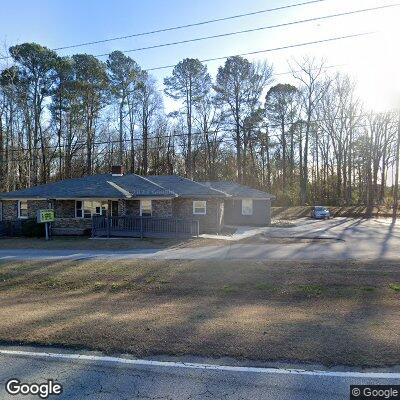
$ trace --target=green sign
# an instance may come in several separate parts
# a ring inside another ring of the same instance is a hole
[[[45,223],[52,222],[56,219],[55,218],[54,210],[50,209],[44,209],[42,210],[38,210],[37,213],[37,222],[40,223]]]

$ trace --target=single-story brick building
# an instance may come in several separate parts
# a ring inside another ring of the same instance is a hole
[[[222,188],[218,189],[216,184],[203,184],[178,176],[141,176],[134,174],[123,174],[121,168],[115,167],[112,174],[104,174],[65,180],[7,193],[0,194],[0,221],[12,221],[36,217],[36,210],[54,208],[56,220],[52,224],[53,235],[89,233],[92,226],[92,217],[101,215],[118,216],[138,216],[158,218],[167,218],[199,220],[200,232],[219,232],[225,224],[243,223],[262,225],[268,225],[270,221],[270,202],[273,196],[263,193],[262,197],[256,199],[252,188],[247,188],[249,196],[246,196],[246,187],[242,185],[241,200],[233,196]],[[234,207],[226,200],[231,199],[236,202]],[[234,213],[247,216],[235,218]],[[259,206],[259,201],[264,201],[264,206]],[[238,207],[238,201],[242,201],[242,205]],[[255,213],[254,219],[249,217]]]

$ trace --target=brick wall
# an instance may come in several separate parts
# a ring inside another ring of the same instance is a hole
[[[36,218],[37,211],[41,209],[48,209],[50,204],[50,208],[52,206],[51,203],[51,202],[44,200],[28,200],[28,217],[31,218]]]
[[[140,215],[140,201],[138,200],[125,200],[125,214],[123,215],[138,216]]]
[[[126,215],[126,200],[120,199],[122,200],[118,200],[118,216],[122,216]]]
[[[75,218],[75,200],[55,200],[54,203],[55,218]]]
[[[214,199],[206,199],[206,215],[193,215],[193,201],[198,200],[205,200],[203,199],[191,199],[177,198],[172,200],[173,217],[194,220],[199,220],[200,226],[200,233],[210,232],[211,233],[221,231],[222,226],[224,207],[223,200],[214,198]]]
[[[89,234],[91,233],[92,221],[91,219],[77,218],[57,218],[52,224],[52,233],[55,235],[78,235]]]
[[[2,200],[2,217],[4,221],[11,220],[18,220],[18,200]],[[28,200],[28,218],[36,218],[36,214],[37,210],[41,209],[45,209],[49,208],[49,202],[45,200]]]
[[[223,200],[217,199],[207,199],[207,215],[193,215],[193,201],[197,199],[189,199],[175,198],[177,199],[159,200],[152,200],[153,217],[171,217],[195,220],[199,220],[200,224],[200,232],[217,232],[221,229],[223,222],[224,209]],[[53,229],[53,234],[60,235],[66,234],[77,235],[86,233],[91,227],[91,219],[75,219],[75,200],[55,200],[53,204],[56,220],[52,225]],[[139,200],[119,200],[119,215],[140,215],[140,204]],[[16,220],[18,217],[18,202],[14,200],[3,200],[3,220]],[[35,217],[38,209],[48,208],[49,201],[28,201],[28,213],[29,217]]]
[[[152,217],[172,217],[173,213],[172,206],[172,199],[166,200],[152,200]],[[140,216],[140,200],[120,200],[120,210],[126,213],[120,215]]]
[[[155,217],[169,218],[172,217],[173,213],[172,206],[172,200],[170,199],[168,200],[153,200],[152,203],[152,215]]]
[[[4,221],[8,221],[17,220],[18,218],[18,201],[12,200],[3,200],[2,203],[2,218]]]

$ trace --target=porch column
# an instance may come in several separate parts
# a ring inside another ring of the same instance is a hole
[[[126,214],[126,200],[122,199],[118,200],[118,215],[121,216],[125,216]]]

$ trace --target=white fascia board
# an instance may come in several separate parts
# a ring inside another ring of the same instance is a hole
[[[166,197],[148,196],[137,196],[139,197],[134,197],[128,200],[172,200],[177,197],[173,196],[175,197]]]
[[[233,196],[228,193],[221,190],[217,189],[213,187],[200,182],[194,181],[192,182],[194,182],[205,187],[208,187],[206,188],[213,190],[211,191],[219,192],[219,193],[224,195],[228,197],[232,197]],[[211,196],[213,195],[208,195]]]
[[[111,181],[107,181],[107,183],[120,192],[128,199],[132,198],[132,194],[115,183]]]
[[[152,184],[153,185],[158,187],[165,191],[169,192],[175,196],[173,197],[178,197],[178,194],[170,190],[166,189],[161,185],[157,183],[152,181],[152,180],[147,178],[140,175],[134,174],[138,177]]]
[[[232,199],[237,200],[249,199],[254,200],[273,200],[276,198],[274,197],[266,197],[264,198],[247,196],[247,197],[242,196],[240,197],[232,197]]]

